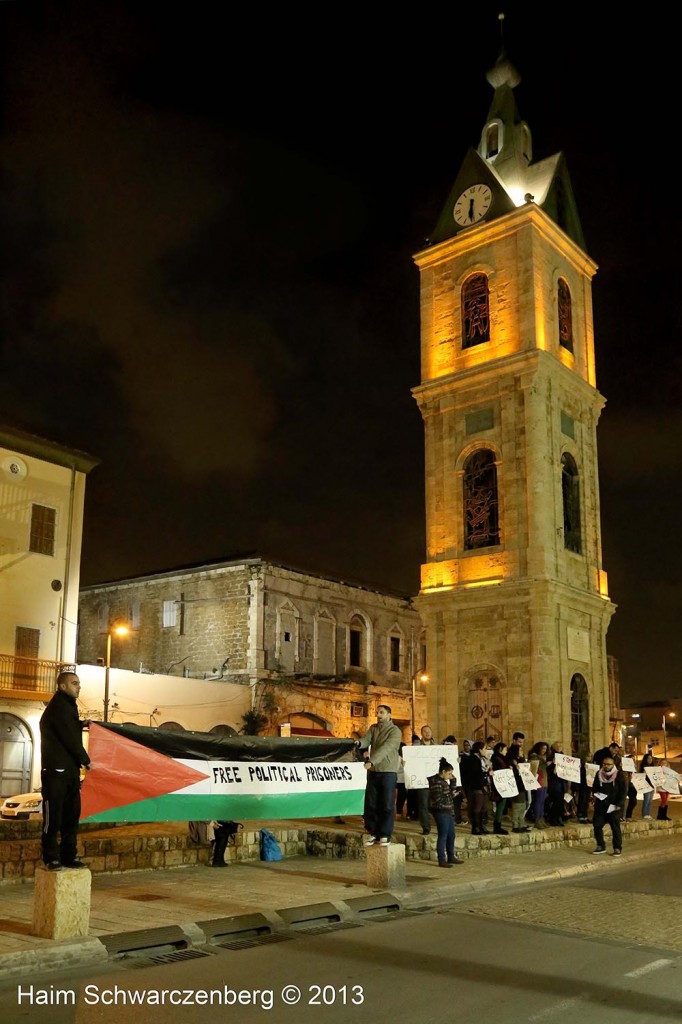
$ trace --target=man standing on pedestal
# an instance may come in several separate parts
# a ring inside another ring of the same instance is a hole
[[[41,742],[41,786],[43,805],[42,857],[47,869],[56,871],[62,868],[82,868],[87,866],[77,858],[77,834],[81,808],[80,789],[80,767],[90,770],[90,759],[83,746],[82,737],[83,724],[79,718],[77,704],[81,683],[74,671],[62,671],[57,678],[57,690],[48,704],[40,720]]]
[[[377,711],[377,723],[373,725],[357,744],[363,755],[367,772],[364,812],[365,827],[370,836],[365,845],[389,845],[394,823],[397,774],[400,760],[399,750],[402,739],[401,730],[391,721],[391,708],[387,705],[379,705]]]

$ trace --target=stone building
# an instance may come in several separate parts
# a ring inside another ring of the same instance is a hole
[[[596,386],[591,283],[597,267],[587,254],[566,163],[561,153],[534,163],[530,129],[519,115],[513,90],[520,78],[503,53],[487,77],[495,92],[477,150],[468,150],[429,244],[415,255],[421,285],[421,383],[414,391],[425,426],[427,551],[418,605],[425,623],[434,685],[429,690],[429,714],[437,730],[454,725],[459,733],[483,739],[489,734],[507,739],[516,728],[532,739],[559,740],[584,755],[609,737],[609,695],[605,637],[613,611],[602,561],[596,429],[604,401]]]
[[[111,665],[143,673],[147,688],[149,672],[186,677],[189,701],[193,679],[208,679],[250,687],[252,712],[263,716],[262,731],[324,732],[341,737],[364,731],[375,720],[378,703],[388,703],[407,740],[411,732],[413,680],[416,702],[416,726],[425,724],[424,685],[415,678],[425,664],[426,652],[420,617],[409,597],[388,593],[279,565],[255,556],[170,571],[81,588],[79,610],[78,662],[95,664],[105,658],[107,636],[111,634]],[[129,634],[120,639],[110,631],[119,623],[128,626]],[[216,708],[216,722],[225,721],[225,709]]]
[[[39,740],[39,720],[46,702],[53,696],[58,670],[75,660],[77,616],[84,501],[86,477],[99,460],[41,437],[0,425],[0,795],[9,796],[28,790],[34,774]]]

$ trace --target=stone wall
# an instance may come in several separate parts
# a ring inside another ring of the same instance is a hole
[[[126,825],[79,836],[79,856],[84,857],[92,873],[113,873],[208,864],[211,856],[211,847],[193,844],[183,826],[160,823],[158,832],[142,831],[134,826]],[[506,856],[556,849],[566,846],[594,847],[592,826],[576,824],[519,834],[474,836],[460,829],[456,837],[456,853],[464,859],[502,855]],[[291,822],[280,825],[268,823],[276,838],[285,857],[307,856],[364,860],[363,832],[305,827],[290,827]],[[0,835],[0,885],[32,880],[40,859],[40,835],[38,825],[34,839],[29,837],[29,829],[18,831],[14,838],[7,838],[8,832],[3,825]],[[673,836],[682,834],[682,819],[669,821],[628,821],[623,824],[624,844],[661,835]],[[227,846],[226,857],[228,863],[260,860],[259,831],[245,828],[238,834],[236,844]],[[395,841],[406,845],[406,860],[437,861],[436,835],[396,835]]]
[[[203,678],[228,670],[232,679],[239,675],[248,676],[250,569],[248,563],[189,573],[170,573],[80,590],[78,661],[94,664],[106,654],[106,627],[122,622],[130,627],[130,633],[124,638],[112,637],[111,664],[124,669],[170,674],[173,666],[175,674]],[[174,625],[164,625],[164,602],[171,602],[174,609]]]
[[[192,843],[187,828],[176,823],[160,823],[158,829],[150,830],[148,825],[144,830],[130,825],[105,828],[94,826],[90,832],[83,825],[79,833],[78,855],[85,860],[92,873],[115,873],[136,870],[176,867],[210,863],[212,847]],[[8,826],[0,826],[0,878],[3,884],[31,880],[41,862],[40,823],[23,823],[20,829],[12,823],[13,834]],[[229,843],[225,855],[227,863],[260,859],[259,831],[245,828],[237,835],[235,844]],[[285,857],[299,856],[306,852],[305,829],[272,826],[271,830],[275,835]]]

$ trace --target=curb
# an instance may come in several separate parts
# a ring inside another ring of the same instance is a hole
[[[26,977],[30,973],[55,971],[113,961],[178,955],[181,951],[211,946],[238,947],[248,944],[255,945],[282,935],[360,925],[371,919],[384,918],[400,911],[425,912],[483,893],[487,895],[505,889],[544,884],[611,870],[621,870],[651,858],[651,851],[635,850],[618,859],[589,861],[565,867],[551,868],[528,874],[503,874],[496,878],[482,878],[422,886],[415,891],[405,890],[371,892],[360,896],[264,911],[106,935],[99,937],[90,936],[57,941],[48,946],[0,954],[0,983]],[[656,862],[679,857],[679,849],[656,850]]]

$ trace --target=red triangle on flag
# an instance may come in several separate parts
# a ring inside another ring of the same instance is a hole
[[[92,723],[89,730],[88,752],[93,766],[85,777],[81,794],[81,819],[110,810],[178,791],[210,777],[207,772],[199,772],[167,756],[100,726]]]

